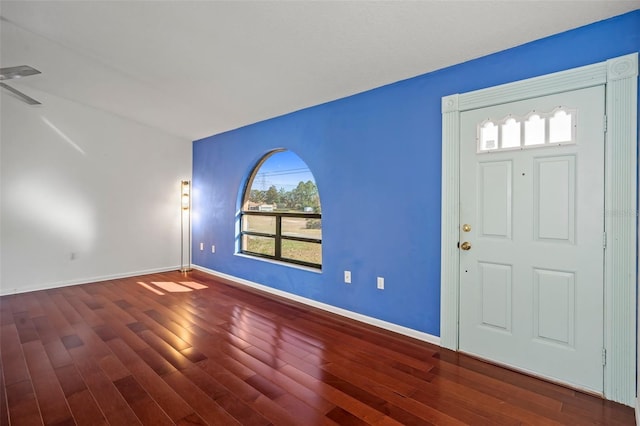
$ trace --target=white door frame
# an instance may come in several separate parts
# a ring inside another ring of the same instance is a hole
[[[605,225],[604,330],[605,358],[604,377],[604,394],[606,398],[631,406],[635,405],[636,357],[637,213],[637,134],[638,52],[591,65],[463,94],[455,94],[442,98],[442,153],[441,306],[440,341],[443,347],[458,351],[459,285],[459,193],[460,115],[463,111],[599,85],[606,86],[605,191]]]

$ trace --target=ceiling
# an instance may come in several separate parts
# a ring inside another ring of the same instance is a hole
[[[452,65],[640,8],[640,0],[598,0],[568,1],[520,0],[326,1],[184,1],[0,1],[0,66],[31,65],[43,73],[10,83],[46,104],[47,97],[52,95],[109,112],[190,140],[194,140]]]

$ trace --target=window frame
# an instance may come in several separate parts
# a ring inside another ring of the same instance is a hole
[[[294,212],[262,211],[248,210],[247,205],[249,195],[255,179],[264,163],[272,156],[282,152],[289,151],[286,149],[275,149],[262,157],[254,167],[242,193],[242,203],[239,212],[240,223],[239,232],[238,252],[244,255],[277,261],[285,263],[313,268],[322,271],[322,263],[316,263],[282,257],[282,240],[297,241],[320,244],[322,251],[322,238],[301,237],[282,235],[282,217],[289,217],[311,219],[322,219],[322,213],[300,212]],[[252,216],[275,217],[275,233],[266,233],[244,230],[244,224],[245,216]],[[244,244],[244,235],[270,238],[274,238],[274,255],[253,252],[245,249]]]
[[[240,228],[240,251],[242,254],[275,260],[319,269],[322,269],[322,264],[308,262],[296,259],[292,259],[282,256],[282,244],[283,240],[307,242],[310,243],[322,244],[322,238],[301,237],[285,235],[282,234],[282,217],[288,217],[310,219],[321,219],[321,213],[289,212],[272,212],[246,211],[242,210],[240,214],[241,225]],[[275,233],[267,233],[244,230],[244,216],[254,216],[275,217]],[[254,252],[246,250],[243,243],[245,235],[272,238],[274,239],[274,255]]]

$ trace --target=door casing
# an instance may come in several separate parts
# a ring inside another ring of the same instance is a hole
[[[442,98],[442,148],[441,307],[440,342],[443,347],[458,351],[459,285],[459,195],[460,113],[468,110],[604,84],[606,89],[605,186],[605,227],[604,326],[604,397],[630,406],[635,405],[636,357],[637,226],[637,128],[638,52],[591,65],[463,94],[454,94]]]

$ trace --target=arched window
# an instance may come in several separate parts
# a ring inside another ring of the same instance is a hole
[[[320,198],[314,177],[306,164],[295,153],[285,150],[276,150],[263,157],[254,168],[244,190],[241,212],[241,227],[240,252],[244,254],[322,269],[322,226]]]

